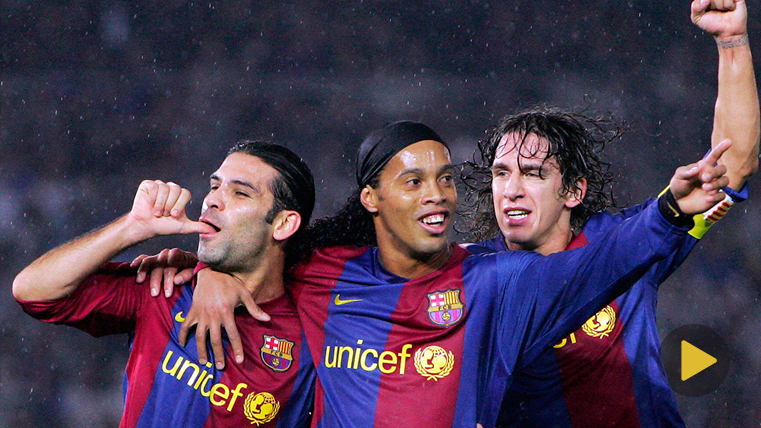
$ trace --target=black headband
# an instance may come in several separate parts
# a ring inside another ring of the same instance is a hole
[[[357,156],[356,171],[356,178],[360,188],[364,188],[383,168],[394,155],[408,146],[420,141],[431,140],[447,145],[438,134],[429,127],[421,123],[409,121],[399,121],[387,125],[383,128],[374,131],[362,142]]]

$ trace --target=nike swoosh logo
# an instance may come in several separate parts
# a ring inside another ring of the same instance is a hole
[[[353,299],[341,300],[340,298],[340,294],[337,294],[335,298],[334,303],[337,305],[343,305],[349,303],[361,301],[363,299]]]
[[[182,315],[183,312],[181,311],[177,313],[174,319],[176,321],[181,323],[185,321],[185,319]]]

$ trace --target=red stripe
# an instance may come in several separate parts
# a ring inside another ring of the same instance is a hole
[[[452,426],[459,385],[464,342],[465,322],[459,322],[449,327],[438,326],[429,319],[427,310],[429,305],[427,294],[437,291],[443,292],[449,289],[460,289],[460,302],[466,306],[465,296],[463,288],[461,262],[468,254],[456,245],[455,252],[447,265],[454,268],[432,273],[440,277],[433,279],[429,275],[407,283],[400,296],[396,311],[391,317],[393,324],[385,349],[399,352],[405,344],[412,344],[410,351],[411,357],[406,360],[404,376],[397,372],[382,375],[376,410],[374,425],[387,427],[394,426],[409,426],[411,415],[398,409],[415,409],[414,419],[421,421],[434,421],[437,426]],[[430,380],[417,372],[415,364],[415,353],[430,346],[438,346],[454,355],[455,361],[450,373],[445,377],[435,380]]]
[[[296,268],[293,274],[294,279],[307,277],[325,281],[320,284],[306,284],[300,281],[291,281],[291,286],[289,290],[298,309],[301,296],[304,292],[304,287],[309,285],[308,296],[309,301],[304,303],[310,306],[310,312],[298,310],[299,315],[304,329],[315,366],[319,367],[323,359],[323,354],[325,338],[323,327],[327,320],[333,290],[344,270],[344,264],[348,260],[361,256],[369,248],[335,247],[317,251],[308,262],[303,264]],[[317,384],[312,426],[316,426],[324,414],[324,392],[321,384],[318,379]],[[309,275],[304,275],[303,270],[309,270]]]
[[[573,333],[575,342],[568,336],[563,347],[555,349],[563,383],[564,396],[572,426],[615,426],[638,427],[639,423],[634,393],[631,367],[623,346],[623,334],[624,326],[620,318],[617,302],[612,302],[609,306],[614,309],[616,315],[615,326],[607,337],[593,337],[581,328]]]
[[[614,300],[609,306],[614,310],[616,318],[612,331],[604,336],[594,338],[594,333],[600,334],[604,329],[590,329],[592,336],[580,328],[559,343],[564,346],[554,349],[563,384],[564,397],[572,426],[576,427],[589,426],[612,426],[639,427],[633,384],[632,369],[624,348],[623,341],[624,326],[620,316],[618,305]],[[580,248],[587,244],[588,240],[583,232],[572,239],[566,250]],[[601,325],[597,322],[605,318],[596,319],[592,325]]]
[[[261,351],[265,334],[273,334],[280,337],[280,345],[290,345],[286,340],[297,343],[301,340],[300,325],[293,307],[285,295],[262,305],[262,309],[272,317],[271,321],[266,325],[245,314],[235,314],[235,321],[239,330],[243,349],[246,357],[242,363],[234,363],[227,359],[227,367],[220,378],[214,381],[227,385],[232,391],[241,383],[245,384],[240,390],[241,396],[230,395],[222,406],[211,406],[206,426],[241,426],[244,422],[252,426],[256,426],[245,417],[246,400],[250,394],[267,393],[272,394],[280,406],[277,415],[265,426],[276,426],[291,397],[300,366],[300,352],[293,353],[289,368],[282,372],[275,372],[262,360]],[[228,407],[235,398],[232,410],[228,411]],[[227,350],[229,356],[232,351],[228,343]]]
[[[147,311],[155,311],[157,315],[144,314],[140,317],[143,321],[136,324],[135,337],[125,371],[129,384],[126,401],[130,403],[124,410],[121,426],[126,427],[135,427],[150,394],[159,366],[162,362],[165,349],[169,342],[169,334],[172,330],[174,322],[171,311],[183,292],[190,292],[190,287],[175,287],[173,295],[168,300],[161,296],[152,298],[149,294],[149,289],[142,284],[135,285],[145,289],[143,301]],[[161,344],[155,344],[158,340]]]
[[[585,234],[582,232],[572,238],[572,239],[569,243],[566,248],[566,250],[571,250],[575,249],[580,248],[588,244],[588,240]]]

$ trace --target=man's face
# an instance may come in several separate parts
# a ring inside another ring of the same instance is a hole
[[[275,201],[269,185],[278,175],[277,171],[257,157],[242,153],[233,153],[227,157],[217,171],[210,176],[210,192],[205,197],[200,221],[210,224],[216,228],[217,232],[200,235],[198,251],[199,259],[217,269],[228,272],[247,272],[256,266],[265,248],[272,244],[273,226],[265,222],[265,217]]]
[[[456,205],[457,196],[453,178],[453,170],[448,149],[441,143],[430,140],[424,140],[408,146],[397,154],[389,161],[381,172],[378,188],[370,190],[367,186],[363,193],[368,192],[374,195],[375,201],[374,207],[369,211],[377,213],[376,230],[379,246],[385,246],[403,257],[411,257],[415,259],[427,258],[447,249],[448,243],[447,234]]]
[[[535,134],[529,134],[521,146],[521,136],[514,133],[507,133],[502,139],[497,148],[494,162],[492,166],[492,186],[495,214],[502,234],[511,250],[517,249],[537,251],[546,254],[564,249],[571,237],[570,218],[570,210],[580,202],[574,195],[564,194],[561,175],[556,158],[545,159],[548,149],[547,140],[538,138]],[[551,247],[553,251],[542,251]]]

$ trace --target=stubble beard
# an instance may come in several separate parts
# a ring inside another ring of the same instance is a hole
[[[198,249],[197,253],[199,261],[203,262],[213,268],[214,270],[225,271],[224,267],[226,260],[226,255],[229,249],[219,247],[215,248],[201,240],[198,245]]]

